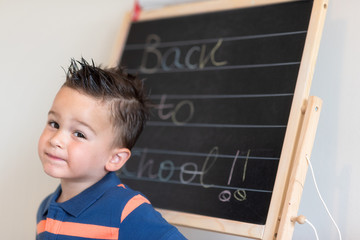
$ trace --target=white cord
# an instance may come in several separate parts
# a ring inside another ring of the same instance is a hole
[[[319,239],[316,228],[314,226],[309,220],[305,219],[305,222],[309,224],[313,229],[317,240],[319,240]]]
[[[336,228],[338,232],[339,238],[341,240],[342,240],[342,238],[340,230],[338,226],[332,216],[327,207],[327,206],[324,201],[322,197],[318,188],[317,183],[315,177],[314,171],[313,170],[312,165],[308,156],[307,154],[306,157],[306,158],[308,162],[312,175],[315,187],[319,196],[319,197],[323,204],[327,212]],[[306,220],[306,222],[307,222],[315,229],[314,227],[310,222]],[[315,234],[317,235],[316,230],[315,230]]]

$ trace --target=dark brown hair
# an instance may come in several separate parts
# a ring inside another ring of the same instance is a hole
[[[116,67],[112,68],[103,68],[100,66],[95,66],[94,61],[91,65],[83,58],[79,61],[71,59],[71,63],[66,74],[66,80],[63,86],[69,87],[90,96],[110,103],[111,108],[110,119],[115,132],[114,146],[119,147],[125,147],[131,149],[142,131],[148,117],[149,105],[147,97],[141,80],[134,76],[126,73],[123,68]]]

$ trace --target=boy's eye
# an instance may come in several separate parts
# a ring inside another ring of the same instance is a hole
[[[79,132],[75,132],[74,135],[79,138],[83,138],[86,139],[85,135],[83,133]]]
[[[59,124],[53,121],[51,121],[50,120],[49,125],[53,128],[59,129]]]

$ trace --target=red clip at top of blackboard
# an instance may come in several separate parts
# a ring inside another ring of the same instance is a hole
[[[138,20],[140,15],[141,9],[141,7],[138,1],[139,0],[135,0],[135,3],[133,12],[132,21],[134,22]]]

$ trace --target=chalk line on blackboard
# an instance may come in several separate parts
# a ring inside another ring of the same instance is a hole
[[[194,95],[196,94],[190,95],[185,95],[169,94],[171,95],[165,94],[161,94],[163,95],[158,94],[150,95],[149,98],[152,99],[160,99],[166,96],[166,99],[217,99],[238,98],[254,98],[273,97],[277,97],[292,96],[295,94],[291,93],[275,93],[273,94],[242,94],[216,95]]]
[[[191,123],[181,124],[181,125],[170,122],[149,121],[145,125],[147,126],[155,126],[174,127],[195,127],[214,128],[285,128],[288,126],[286,125],[249,125],[243,124],[245,125],[239,124],[219,124],[199,123]]]
[[[224,41],[233,41],[246,40],[262,38],[274,37],[278,37],[290,35],[305,34],[308,32],[306,31],[291,31],[293,32],[272,33],[268,34],[264,34],[250,35],[245,36],[225,37],[221,39]],[[191,45],[195,44],[212,43],[216,42],[220,39],[216,38],[213,38],[209,39],[202,39],[194,40],[180,41],[164,42],[160,42],[157,44],[157,48],[167,47],[180,46]],[[141,44],[131,44],[127,45],[126,44],[125,51],[130,50],[136,50],[143,49],[150,44],[146,43],[143,43]]]
[[[171,70],[163,70],[159,68],[153,73],[147,73],[141,72],[142,75],[152,75],[160,73],[184,72],[186,72],[205,71],[222,70],[243,69],[257,68],[272,67],[284,66],[295,65],[300,65],[300,62],[285,62],[281,63],[277,63],[257,64],[235,65],[217,66],[212,66],[200,68],[184,68],[180,69],[176,68],[172,68]],[[135,74],[140,72],[140,70],[138,69],[127,69],[127,72],[131,74]]]
[[[179,181],[169,180],[165,181],[161,181],[160,179],[151,178],[141,177],[133,177],[120,174],[120,178],[134,180],[139,180],[153,182],[157,182],[174,184],[183,185],[189,185],[193,186],[204,187],[201,183],[188,182],[185,184]],[[217,185],[211,184],[208,188],[228,189],[233,190],[240,190],[256,192],[271,193],[273,192],[269,190],[255,189],[245,188],[237,187],[225,186],[221,185]]]
[[[208,153],[190,152],[183,151],[169,150],[156,149],[144,148],[133,148],[132,152],[137,152],[139,153],[144,152],[156,154],[176,155],[187,156],[201,157],[212,156],[216,156],[219,158],[229,158],[233,159],[236,155],[221,154],[214,154],[212,155]],[[238,155],[237,158],[249,159],[268,160],[279,160],[279,158],[271,157],[248,156],[246,156]]]

